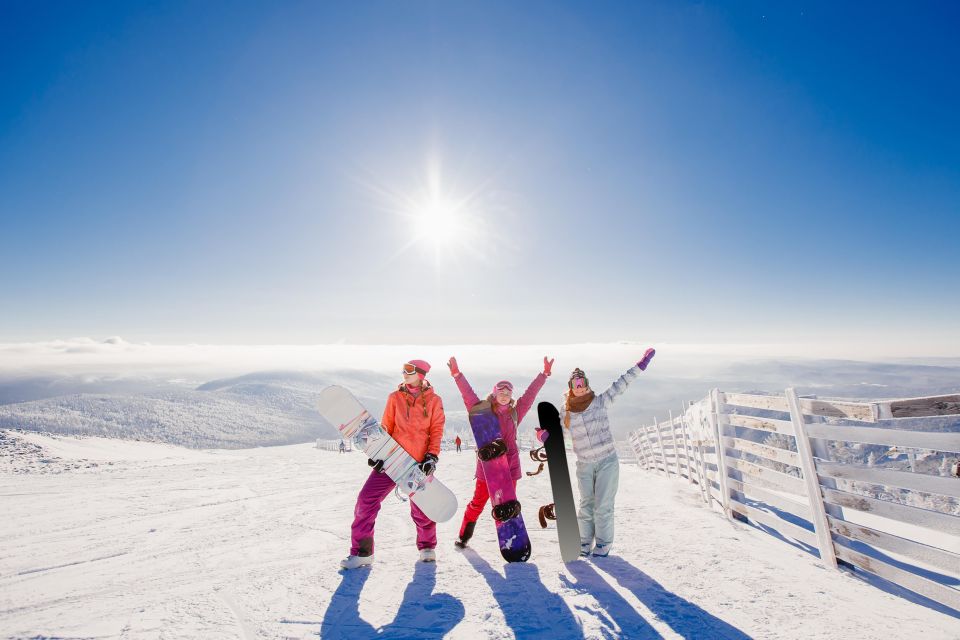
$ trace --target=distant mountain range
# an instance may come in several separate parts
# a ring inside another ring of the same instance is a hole
[[[340,384],[352,390],[375,416],[381,415],[387,395],[398,385],[400,377],[373,371],[344,369],[335,371],[265,371],[199,383],[167,375],[163,377],[86,375],[32,377],[0,381],[0,428],[60,433],[96,435],[172,443],[195,448],[238,448],[298,443],[320,438],[337,438],[337,431],[314,410],[318,391],[331,384]],[[686,402],[704,397],[714,386],[726,391],[780,391],[792,385],[803,394],[864,400],[955,393],[960,391],[960,365],[951,362],[940,365],[846,361],[759,360],[734,364],[701,377],[660,376],[653,365],[611,406],[611,422],[618,438],[638,426],[679,413]],[[465,408],[446,370],[430,377],[444,401],[447,417],[447,434],[468,433]],[[537,398],[559,404],[565,385],[565,375],[554,375]],[[595,370],[588,373],[595,389],[600,393],[623,372]],[[486,375],[470,380],[481,397],[496,380]],[[520,394],[532,376],[529,372],[517,376],[505,371],[501,377],[513,380]],[[524,430],[535,428],[535,413],[530,413],[520,428]]]

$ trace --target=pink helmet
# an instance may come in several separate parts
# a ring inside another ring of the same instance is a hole
[[[406,362],[403,367],[403,372],[408,375],[416,373],[422,381],[423,380],[431,368],[428,362],[422,360],[414,359]]]
[[[513,386],[512,383],[506,380],[502,380],[494,385],[492,393],[495,395],[500,391],[504,389],[509,390],[512,394],[513,390]]]

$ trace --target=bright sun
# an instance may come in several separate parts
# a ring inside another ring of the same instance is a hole
[[[439,198],[433,198],[428,202],[423,204],[415,214],[415,223],[418,237],[431,242],[436,248],[442,248],[454,243],[460,239],[463,231],[463,224],[458,215],[458,208],[455,204]]]
[[[486,235],[482,224],[484,189],[478,187],[463,193],[441,179],[441,164],[437,155],[428,158],[425,180],[417,189],[406,192],[370,185],[371,190],[383,199],[383,209],[397,215],[401,228],[407,235],[406,240],[389,260],[394,260],[409,251],[417,251],[426,257],[431,256],[436,270],[441,271],[469,256],[482,257],[476,248]]]

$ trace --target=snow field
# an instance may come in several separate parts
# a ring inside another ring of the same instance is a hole
[[[459,553],[453,546],[463,509],[472,494],[473,454],[443,452],[438,476],[456,492],[461,504],[456,519],[438,525],[438,564],[419,564],[409,507],[390,495],[384,503],[377,525],[376,560],[372,568],[340,573],[337,562],[348,553],[354,499],[369,470],[361,454],[319,451],[310,444],[227,451],[190,451],[170,446],[94,438],[72,439],[30,435],[30,441],[64,458],[99,460],[98,468],[52,474],[20,473],[0,467],[0,637],[213,638],[509,638],[889,638],[893,628],[907,637],[956,638],[956,619],[877,589],[848,574],[828,571],[815,558],[764,533],[707,510],[694,487],[624,465],[621,470],[615,557],[561,564],[553,527],[541,531],[535,517],[538,506],[550,501],[547,473],[521,480],[518,491],[534,547],[531,563],[504,565],[489,512],[480,519],[471,550]]]

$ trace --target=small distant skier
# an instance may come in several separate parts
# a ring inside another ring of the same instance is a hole
[[[455,440],[456,450],[460,454],[461,450],[462,441],[459,435],[458,434]]]
[[[345,446],[345,442],[342,440],[341,439],[339,446],[339,451],[341,454],[345,452],[346,448]]]
[[[488,410],[498,417],[502,436],[507,445],[507,451],[514,488],[521,477],[521,468],[517,444],[517,430],[520,423],[533,404],[537,395],[550,375],[554,359],[543,358],[543,371],[537,375],[518,401],[513,399],[513,384],[506,380],[499,381],[485,400],[481,401],[459,369],[455,358],[451,356],[448,366],[462,396],[467,411],[474,410],[477,404],[484,403],[483,409]],[[472,499],[466,508],[458,539],[454,544],[459,548],[465,548],[473,535],[476,523],[490,497],[478,457],[475,472],[475,491]]]
[[[580,495],[578,522],[581,539],[581,556],[605,557],[609,555],[614,539],[614,501],[618,489],[619,463],[606,409],[648,365],[655,354],[655,349],[649,348],[640,360],[600,395],[595,395],[584,372],[577,367],[571,374],[560,411],[562,422],[570,434],[577,459],[576,472]],[[537,428],[537,437],[542,442],[546,440],[548,432]]]
[[[389,395],[381,423],[384,429],[414,458],[420,460],[419,467],[428,475],[434,472],[437,465],[445,420],[442,401],[425,378],[431,366],[423,360],[410,360],[402,366],[403,381],[396,390]],[[374,533],[375,521],[382,502],[395,486],[395,482],[385,473],[381,472],[383,461],[367,460],[373,469],[359,493],[355,508],[355,518],[352,525],[350,555],[340,562],[343,569],[351,569],[372,564],[374,556]],[[436,525],[410,500],[410,512],[417,530],[417,544],[422,562],[436,562],[435,548],[437,543]]]

